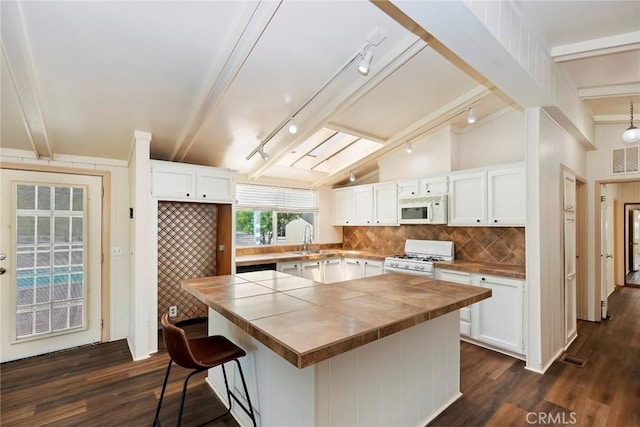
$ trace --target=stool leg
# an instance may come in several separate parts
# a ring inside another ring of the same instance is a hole
[[[169,361],[167,368],[166,373],[163,384],[160,397],[158,402],[154,420],[153,426],[159,425],[159,414],[161,407],[165,391],[169,376],[171,367],[172,361],[170,358]]]
[[[225,383],[225,387],[227,392],[227,396],[229,404],[228,412],[230,412],[232,408],[232,400],[231,393],[229,388],[228,383],[226,372],[224,364],[219,365],[221,366]]]
[[[248,405],[249,407],[249,411],[246,410],[240,402],[237,402],[240,404],[250,417],[253,423],[253,427],[257,427],[255,416],[252,406],[248,390],[246,383],[240,363],[238,359],[235,359],[236,364],[237,363],[239,370],[240,375]]]
[[[179,410],[177,425],[177,427],[180,427],[183,411],[184,403],[186,395],[187,387],[189,379],[195,374],[199,372],[201,372],[201,370],[195,370],[189,374],[185,379],[184,381]]]

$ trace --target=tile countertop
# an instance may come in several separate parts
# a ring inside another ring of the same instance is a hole
[[[384,337],[490,297],[490,289],[441,281],[430,278],[394,273],[331,284],[325,284],[275,271],[259,271],[250,273],[183,280],[182,287],[250,335],[298,368],[304,368]]]
[[[452,261],[440,261],[434,263],[434,267],[437,268],[453,270],[466,272],[501,276],[525,280],[526,276],[525,266],[520,266],[503,264],[491,263],[475,262],[469,261],[456,260]]]
[[[312,260],[336,257],[347,257],[362,258],[378,260],[384,260],[385,258],[394,254],[384,254],[353,250],[331,249],[326,249],[318,253],[302,254],[295,252],[276,252],[236,256],[236,266],[244,266],[271,263],[294,261]]]

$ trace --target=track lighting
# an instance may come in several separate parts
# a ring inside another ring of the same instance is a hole
[[[373,55],[371,48],[370,48],[366,50],[366,52],[362,55],[362,59],[360,62],[358,66],[358,72],[362,75],[366,76],[369,72],[372,59]]]
[[[260,150],[259,148],[258,152],[264,161],[268,160],[269,158],[269,154],[264,151],[264,147],[260,147]]]
[[[411,142],[407,142],[406,145],[405,150],[406,148],[406,152],[410,154],[413,150]]]
[[[470,107],[468,111],[467,123],[472,124],[476,122],[476,116],[473,107]]]
[[[633,123],[633,102],[631,99],[630,108],[630,127],[625,130],[622,137],[624,143],[628,144],[632,144],[636,143],[640,141],[640,131]]]
[[[349,180],[350,182],[354,182],[356,179],[355,175],[353,171],[350,171]]]
[[[298,129],[295,122],[293,116],[289,121],[288,128],[288,132],[291,134],[296,134]]]

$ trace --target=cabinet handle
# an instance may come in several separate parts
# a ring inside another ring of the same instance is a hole
[[[483,277],[480,279],[483,281],[487,280]]]
[[[375,222],[380,223],[379,219],[378,221]]]
[[[203,198],[206,198],[206,194],[203,194]]]
[[[410,193],[413,195],[416,193],[412,192]]]
[[[496,219],[494,219],[494,223],[497,223],[499,221]]]
[[[430,193],[430,190],[427,190],[427,193]]]
[[[367,224],[371,223],[369,222],[371,221],[367,221]]]
[[[189,197],[190,195],[190,193],[186,193],[186,196]]]
[[[477,223],[480,223],[480,220],[478,218]]]

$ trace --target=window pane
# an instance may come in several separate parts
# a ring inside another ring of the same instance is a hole
[[[51,187],[46,187],[38,186],[38,210],[43,210],[47,211],[51,210]]]
[[[17,210],[25,209],[30,210],[35,209],[35,195],[36,187],[29,185],[17,185]]]
[[[83,194],[83,189],[81,188],[74,188],[73,191],[73,202],[72,210],[75,211],[83,211],[83,205],[84,201]]]
[[[46,243],[50,243],[50,236],[51,232],[50,227],[50,217],[37,217],[37,243],[40,244]]]
[[[314,239],[314,213],[289,213],[277,212],[277,243],[282,244],[295,244],[312,243]]]
[[[273,244],[273,212],[269,211],[236,211],[236,244],[239,246],[264,245]]]
[[[71,195],[70,193],[71,189],[66,187],[55,187],[55,210],[62,211],[66,211],[70,210],[71,200]]]
[[[33,244],[35,243],[35,217],[29,216],[17,216],[17,241],[18,245]]]

